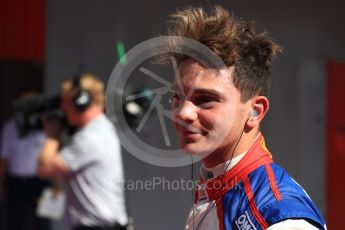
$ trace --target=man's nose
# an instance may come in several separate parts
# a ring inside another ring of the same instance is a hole
[[[173,109],[173,111],[174,119],[177,120],[183,121],[188,123],[193,122],[196,118],[197,120],[197,106],[195,106],[192,102],[187,100],[183,100],[177,107]]]

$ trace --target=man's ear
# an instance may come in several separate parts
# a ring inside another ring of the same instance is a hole
[[[269,108],[269,102],[267,97],[263,96],[255,96],[255,97],[251,99],[251,104],[252,106],[249,119],[248,120],[246,126],[249,129],[251,129],[255,127],[259,127],[260,123],[265,116]]]

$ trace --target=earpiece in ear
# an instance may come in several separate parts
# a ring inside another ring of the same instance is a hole
[[[259,115],[257,111],[256,111],[254,108],[251,112],[252,117],[254,118],[258,116]]]

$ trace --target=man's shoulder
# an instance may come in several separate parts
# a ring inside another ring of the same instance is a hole
[[[102,116],[93,121],[85,127],[80,130],[73,135],[70,145],[74,146],[76,148],[85,153],[89,152],[94,153],[96,150],[99,154],[111,152],[119,149],[119,141],[117,135],[113,126],[111,122],[104,116]]]
[[[301,186],[296,182],[292,178],[283,168],[274,163],[270,163],[257,168],[248,175],[233,188],[223,195],[222,200],[222,205],[225,212],[230,214],[229,218],[230,222],[237,220],[242,221],[246,212],[247,214],[247,219],[251,219],[254,225],[260,226],[259,222],[265,223],[261,226],[270,226],[281,221],[288,219],[305,219],[318,226],[322,226],[324,223],[321,215],[315,205]],[[231,209],[231,212],[225,211]]]
[[[258,168],[248,175],[248,182],[253,192],[256,203],[259,209],[265,207],[269,204],[278,201],[291,200],[296,200],[296,202],[300,202],[304,199],[312,200],[310,198],[302,186],[301,186],[280,166],[274,163],[270,163],[265,165]]]
[[[280,199],[287,198],[291,198],[300,196],[304,196],[309,197],[301,185],[300,185],[289,175],[285,169],[278,165],[274,163],[270,163],[265,165],[258,168],[248,175],[251,187],[255,193],[260,194],[260,192],[275,192],[280,193]],[[267,187],[267,190],[263,190],[262,187]],[[276,196],[278,194],[272,194]]]
[[[316,206],[303,188],[280,166],[274,163],[273,163],[260,167],[249,175],[250,185],[253,191],[254,197],[254,201],[258,210],[269,225],[280,222],[285,219],[295,219],[293,218],[305,219],[315,224],[320,224],[322,227],[323,220]]]
[[[80,130],[80,135],[91,135],[98,136],[103,137],[101,136],[115,135],[115,128],[109,119],[103,114],[89,122],[87,125]]]

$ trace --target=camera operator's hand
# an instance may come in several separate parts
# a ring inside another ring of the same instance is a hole
[[[46,117],[44,118],[43,119],[43,128],[45,132],[48,137],[56,139],[60,139],[60,138],[62,131],[62,125],[61,121],[57,118],[51,117]]]
[[[59,156],[60,137],[62,132],[62,124],[60,120],[55,117],[45,117],[42,121],[44,130],[47,136],[39,157],[38,161],[37,170],[39,177],[45,178],[61,176],[67,174],[69,169],[68,168],[61,156]]]

